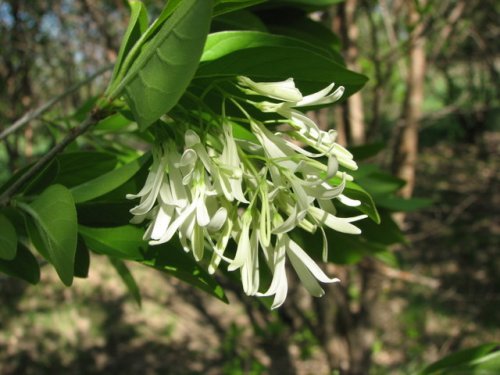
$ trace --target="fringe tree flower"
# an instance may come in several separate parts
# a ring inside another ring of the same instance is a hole
[[[335,143],[336,132],[322,130],[297,108],[334,103],[345,92],[342,86],[335,89],[333,83],[318,92],[304,96],[297,88],[292,78],[277,82],[256,82],[247,77],[237,77],[236,86],[248,97],[242,98],[220,90],[225,97],[221,115],[211,111],[207,116],[196,115],[200,120],[193,123],[193,116],[185,116],[185,110],[171,131],[173,135],[153,147],[153,161],[144,186],[137,194],[126,195],[130,199],[139,199],[138,204],[130,211],[133,215],[132,223],[147,223],[144,237],[152,245],[164,244],[177,235],[184,250],[192,253],[197,262],[206,259],[209,273],[213,273],[224,261],[229,272],[239,271],[244,291],[247,295],[274,296],[272,308],[278,308],[286,299],[288,284],[285,270],[287,258],[306,289],[314,296],[324,295],[318,282],[331,283],[339,280],[327,276],[307,253],[291,237],[297,227],[312,233],[319,230],[323,236],[323,260],[327,261],[328,249],[325,227],[342,233],[357,234],[362,232],[352,223],[367,217],[363,215],[351,217],[337,217],[336,203],[354,207],[361,203],[344,195],[346,181],[353,178],[339,167],[355,170],[357,166],[347,149]],[[250,104],[276,120],[263,122],[249,115],[245,108]],[[267,265],[272,274],[272,280],[269,286],[262,285],[260,277],[262,264]],[[227,117],[225,108],[230,105],[242,113],[243,118]],[[280,122],[290,126],[285,130],[277,131],[273,125]],[[314,152],[303,149],[296,141],[313,148]],[[258,102],[250,101],[256,97],[271,99]],[[340,183],[332,183],[334,176],[340,177]],[[228,252],[230,242],[235,250]]]

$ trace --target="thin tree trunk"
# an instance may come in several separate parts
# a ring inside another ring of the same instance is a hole
[[[424,82],[426,65],[425,42],[419,22],[419,14],[414,2],[411,0],[407,1],[408,14],[410,25],[415,25],[410,36],[411,39],[409,47],[409,58],[407,74],[407,88],[404,103],[401,126],[398,129],[395,147],[393,151],[393,164],[392,169],[394,174],[407,182],[400,192],[401,196],[407,198],[412,196],[415,183],[415,170],[418,153],[418,141],[419,121],[421,116],[424,90]]]
[[[332,21],[332,28],[340,37],[342,41],[346,64],[349,69],[356,71],[360,70],[359,64],[357,63],[359,52],[357,45],[357,41],[359,32],[355,19],[355,12],[358,7],[357,0],[347,0],[343,3],[335,7],[336,14]],[[347,104],[343,109],[343,115],[337,114],[337,120],[342,116],[344,128],[342,129],[339,122],[337,122],[338,126],[339,138],[341,141],[344,134],[348,144],[361,144],[365,142],[365,127],[363,103],[361,93],[358,92],[347,99]]]

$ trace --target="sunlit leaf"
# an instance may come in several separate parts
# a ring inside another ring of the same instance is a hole
[[[157,32],[141,49],[140,53],[116,88],[108,95],[113,98],[123,92],[135,118],[141,128],[145,129],[175,105],[185,90],[194,75],[210,25],[212,9],[212,0],[199,1],[195,0],[184,0],[175,9],[169,18],[159,27]]]
[[[271,80],[286,79],[292,77],[304,83],[315,84],[316,89],[333,82],[346,87],[346,96],[359,90],[367,81],[367,77],[351,71],[332,59],[320,54],[307,43],[294,38],[253,31],[226,31],[209,35],[196,76],[200,78],[217,77],[230,77],[238,75],[246,75],[256,80]]]
[[[125,58],[147,28],[149,23],[148,18],[147,10],[141,1],[129,0],[128,2],[131,11],[130,18],[126,31],[123,37],[118,55],[116,60],[111,82],[114,82],[118,74],[122,67]]]

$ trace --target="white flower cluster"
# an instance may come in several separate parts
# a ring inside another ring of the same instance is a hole
[[[290,236],[290,232],[299,227],[312,233],[319,229],[323,235],[323,259],[327,258],[327,244],[324,226],[343,233],[360,234],[359,229],[351,223],[364,218],[365,215],[347,218],[337,217],[334,200],[346,205],[355,206],[361,203],[342,195],[346,181],[352,177],[339,170],[339,165],[352,170],[357,168],[351,154],[335,142],[335,131],[321,131],[315,123],[296,108],[331,103],[342,97],[344,87],[335,89],[333,84],[314,94],[303,96],[291,79],[280,82],[255,82],[246,77],[237,77],[237,87],[247,95],[265,96],[273,101],[253,102],[247,99],[243,101],[266,113],[274,113],[278,121],[289,125],[287,130],[273,132],[265,124],[251,117],[238,102],[241,98],[235,97],[229,98],[247,117],[247,125],[236,125],[230,117],[221,116],[218,126],[211,125],[203,130],[197,125],[185,125],[182,142],[170,140],[156,146],[153,151],[153,162],[146,183],[139,193],[126,196],[130,199],[140,198],[139,204],[131,210],[133,223],[140,223],[145,220],[149,223],[144,237],[153,245],[165,243],[177,234],[184,250],[192,252],[196,260],[202,260],[206,248],[211,249],[211,258],[208,268],[212,274],[223,260],[227,263],[229,271],[240,270],[243,289],[247,295],[274,296],[272,308],[278,308],[285,300],[288,288],[285,265],[288,258],[305,288],[315,297],[325,294],[318,282],[331,283],[339,280],[327,276],[307,253]],[[260,267],[265,261],[273,276],[267,290],[261,289]],[[247,136],[238,138],[233,135],[234,126],[247,126]],[[236,251],[232,257],[228,256],[226,250],[230,241],[235,241]],[[315,152],[307,151],[299,146],[298,142],[311,147]],[[338,186],[331,183],[333,176],[341,177]],[[322,164],[320,157],[329,161]]]

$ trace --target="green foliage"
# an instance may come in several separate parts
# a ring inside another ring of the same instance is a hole
[[[0,214],[0,228],[2,228],[2,232],[0,232],[0,259],[8,260],[12,260],[16,256],[17,246],[17,234],[15,228],[5,216]]]
[[[65,187],[61,185],[52,185],[33,201],[29,204],[23,203],[19,203],[20,208],[30,216],[29,220],[29,231],[37,249],[55,268],[61,280],[65,285],[70,286],[73,280],[74,263],[77,241],[77,219],[75,203],[69,190]]]
[[[125,262],[136,262],[180,279],[199,288],[223,301],[227,301],[223,289],[206,270],[207,256],[199,262],[181,249],[187,246],[174,240],[158,246],[151,246],[143,239],[145,227],[129,224],[132,203],[125,195],[139,190],[151,169],[152,152],[142,151],[144,144],[177,137],[178,119],[208,120],[223,106],[219,95],[236,76],[244,75],[256,80],[279,81],[293,77],[304,94],[319,90],[332,83],[345,87],[345,97],[361,89],[367,80],[365,76],[347,69],[339,51],[339,38],[321,24],[306,17],[304,11],[323,8],[339,1],[332,0],[304,1],[220,0],[170,0],[150,26],[146,8],[141,1],[130,1],[130,21],[122,41],[110,83],[105,94],[106,101],[94,96],[65,121],[69,123],[85,119],[93,107],[106,114],[94,126],[92,135],[85,138],[85,152],[80,145],[73,144],[70,151],[60,154],[17,191],[11,215],[0,215],[0,270],[33,283],[39,282],[39,264],[30,251],[35,249],[55,268],[64,285],[71,285],[73,277],[87,277],[93,253],[108,257],[136,302],[140,304],[139,288]],[[359,224],[364,234],[356,237],[336,232],[326,233],[331,246],[328,261],[343,264],[352,264],[372,255],[394,266],[398,263],[388,250],[389,245],[405,241],[389,212],[419,208],[428,203],[420,200],[402,200],[393,196],[403,182],[368,165],[355,173],[356,182],[346,181],[344,195],[360,202],[359,206],[339,213],[346,216],[358,211],[372,219]],[[253,10],[278,11],[296,8],[293,25],[268,22]],[[238,142],[258,142],[255,134],[238,120],[226,117]],[[315,234],[297,232],[293,237],[301,244],[321,243],[319,231]],[[0,189],[3,193],[28,170],[30,165],[11,177]],[[210,247],[203,235],[199,236],[199,254]],[[379,150],[378,146],[367,150],[357,149],[355,153],[369,155]],[[212,18],[217,32],[208,34]],[[335,185],[341,185],[342,179],[335,177],[330,180]],[[310,249],[311,254],[320,259],[319,250]],[[235,110],[228,105],[228,113]],[[209,139],[214,144],[221,140]]]
[[[488,343],[473,348],[462,350],[447,356],[428,366],[418,373],[418,375],[494,375],[500,372],[500,348],[498,343]]]
[[[196,69],[208,31],[211,18],[212,0],[207,0],[200,2],[193,0],[185,0],[177,7],[163,25],[159,26],[154,36],[141,46],[141,51],[122,79],[116,83],[112,82],[109,96],[113,99],[124,91],[128,103],[137,121],[143,130],[145,129],[176,104],[186,89]]]
[[[196,78],[209,78],[245,75],[259,79],[285,79],[293,77],[306,88],[317,89],[332,82],[345,86],[347,96],[362,88],[366,81],[366,77],[347,69],[341,64],[330,56],[325,56],[322,51],[301,40],[284,36],[252,31],[227,31],[209,35],[196,76]]]

